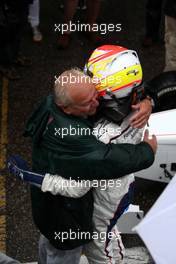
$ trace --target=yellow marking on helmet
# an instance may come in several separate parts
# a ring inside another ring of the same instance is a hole
[[[105,78],[100,78],[102,77],[101,74],[97,74],[96,77],[98,77],[100,82],[96,85],[96,88],[99,93],[107,88],[111,88],[112,92],[114,89],[116,90],[121,87],[127,86],[128,84],[135,83],[135,81],[143,80],[142,79],[142,71],[141,66],[139,63],[138,65],[134,65],[129,67],[128,68],[113,74],[108,76]],[[131,72],[130,74],[128,73]]]

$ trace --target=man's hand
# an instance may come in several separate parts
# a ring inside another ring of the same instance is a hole
[[[145,99],[139,103],[135,105],[132,105],[132,109],[135,110],[136,110],[136,112],[132,117],[130,120],[130,125],[135,128],[142,128],[146,125],[152,111],[152,105],[150,100],[149,99]]]
[[[155,135],[151,135],[153,136],[149,138],[149,131],[147,130],[145,130],[143,141],[149,144],[151,147],[155,155],[157,148],[157,140]]]

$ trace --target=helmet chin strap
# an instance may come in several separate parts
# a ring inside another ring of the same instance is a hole
[[[107,87],[106,92],[117,104],[118,105],[116,106],[121,105],[121,103],[113,92],[108,88]],[[117,107],[116,111],[123,117],[125,117],[124,113],[122,113]]]
[[[118,103],[119,103],[117,98],[113,92],[108,88],[106,88],[106,92],[112,99]]]
[[[100,99],[100,104],[99,113],[101,113],[101,115],[105,117],[111,122],[113,122],[119,125],[120,125],[124,118],[128,115],[131,110],[132,95],[122,98],[117,98],[115,94],[108,88],[107,87],[106,92],[110,97],[112,99],[104,99],[103,97],[101,101]]]

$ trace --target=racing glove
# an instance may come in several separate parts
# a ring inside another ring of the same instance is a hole
[[[58,175],[52,175],[48,173],[44,174],[40,174],[29,171],[28,166],[26,161],[22,159],[19,155],[15,155],[8,158],[7,163],[7,167],[10,173],[12,174],[23,181],[24,181],[32,185],[39,187],[44,192],[50,192],[54,195],[60,194],[66,197],[78,198],[83,196],[84,195],[90,190],[91,186],[91,182],[90,181],[90,186],[86,186],[86,182],[81,183],[74,180],[68,179],[66,179]]]
[[[43,180],[45,175],[40,174],[29,171],[29,169],[26,161],[22,159],[19,155],[12,155],[14,156],[10,156],[7,161],[7,167],[10,173],[12,174],[23,181],[27,182],[38,187],[41,187]]]

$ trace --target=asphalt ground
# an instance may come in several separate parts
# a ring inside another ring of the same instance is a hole
[[[58,50],[56,45],[57,41],[58,33],[54,31],[54,24],[61,23],[63,15],[62,11],[59,7],[59,1],[50,0],[52,1],[43,0],[41,3],[41,30],[44,36],[42,44],[34,44],[31,39],[31,33],[29,27],[26,27],[22,44],[22,51],[25,56],[29,56],[32,61],[32,67],[19,69],[21,76],[21,80],[10,82],[7,88],[5,98],[7,109],[6,113],[7,119],[4,124],[1,121],[1,132],[5,133],[1,140],[1,153],[4,159],[11,154],[18,153],[21,155],[31,164],[31,141],[22,136],[25,124],[27,119],[38,102],[46,95],[52,91],[54,80],[54,75],[58,76],[63,71],[71,67],[83,67],[86,59],[95,47],[93,44],[88,41],[82,33],[78,32],[73,33],[71,44],[67,50]],[[2,188],[0,217],[1,229],[6,231],[1,237],[1,250],[6,249],[7,254],[23,262],[37,261],[38,233],[33,223],[31,214],[29,186],[14,178],[5,171],[1,168]],[[126,0],[122,1],[111,0],[105,1],[102,1],[101,13],[98,19],[99,23],[122,23],[122,28],[121,32],[111,32],[103,36],[108,43],[121,45],[137,51],[143,68],[144,80],[148,80],[162,72],[164,65],[164,47],[161,45],[156,45],[148,49],[141,48],[141,42],[143,38],[145,29],[145,0],[135,1]],[[164,188],[164,184],[138,179],[136,183],[135,204],[139,203],[142,209],[147,212]],[[136,235],[124,237],[124,242],[127,247],[143,245],[141,241]],[[85,16],[85,10],[76,14],[75,21],[82,21]],[[1,91],[0,99],[2,106],[4,98]],[[3,91],[2,79],[0,85]],[[4,112],[0,114],[3,119]]]

